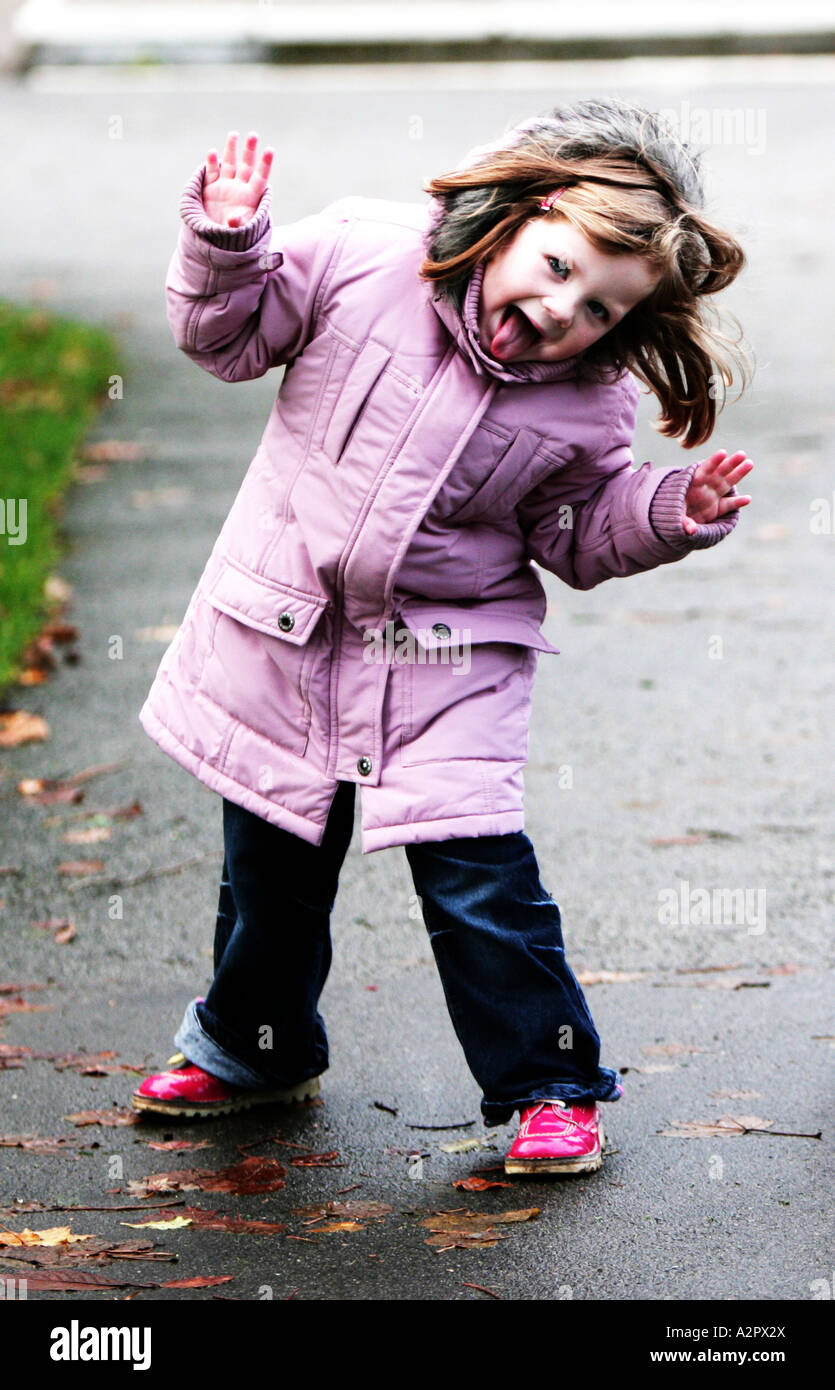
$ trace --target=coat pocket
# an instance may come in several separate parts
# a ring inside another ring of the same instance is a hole
[[[473,610],[407,599],[401,606],[402,627],[394,652],[395,663],[404,669],[396,675],[401,687],[401,762],[408,765],[463,759],[527,761],[531,693],[537,665],[536,650],[558,653],[529,618],[510,612],[492,611],[486,606]]]
[[[323,450],[334,466],[338,466],[349,447],[371,393],[391,358],[391,353],[379,344],[369,341],[360,349],[349,370],[333,408],[323,439]]]
[[[309,689],[316,644],[310,640],[329,600],[265,578],[229,559],[206,592],[206,601],[220,612],[211,652],[205,662],[199,689],[228,713],[232,722],[246,725],[284,749],[303,757],[306,750],[311,719]]]
[[[465,524],[492,516],[508,516],[519,501],[549,473],[554,471],[554,462],[537,454],[537,449],[542,441],[540,435],[525,427],[518,430],[475,491],[459,506],[445,515],[445,520]]]

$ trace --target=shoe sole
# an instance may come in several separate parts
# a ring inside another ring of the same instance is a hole
[[[600,1143],[600,1148],[597,1153],[574,1159],[538,1158],[525,1159],[505,1157],[504,1164],[504,1173],[512,1175],[567,1174],[593,1172],[601,1169],[603,1160],[603,1151],[606,1141],[601,1123],[598,1128]]]
[[[199,1105],[177,1100],[167,1101],[135,1094],[131,1097],[132,1108],[139,1111],[163,1114],[169,1117],[178,1116],[189,1118],[207,1118],[232,1114],[262,1105],[300,1103],[318,1096],[321,1089],[319,1077],[313,1077],[293,1087],[271,1092],[254,1091],[226,1101]]]

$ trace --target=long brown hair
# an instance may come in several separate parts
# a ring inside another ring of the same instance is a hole
[[[731,284],[746,263],[740,242],[707,218],[695,203],[701,200],[701,187],[692,156],[682,176],[668,153],[673,139],[663,132],[664,160],[622,141],[592,154],[573,154],[576,144],[544,137],[541,120],[536,131],[514,138],[508,147],[482,152],[473,164],[427,182],[424,189],[438,199],[440,214],[426,237],[427,254],[418,273],[460,306],[473,267],[503,249],[532,216],[565,217],[602,253],[644,255],[661,277],[655,289],[582,355],[580,375],[597,380],[612,380],[627,368],[656,395],[662,410],[656,428],[667,437],[683,437],[683,447],[692,447],[708,439],[737,367],[743,392],[750,380],[750,359],[739,332],[732,338],[723,329],[715,306],[705,300]],[[552,212],[539,210],[540,199],[562,184],[566,188]],[[642,108],[619,106],[618,115],[624,110],[649,118]],[[675,142],[680,164],[687,147]],[[657,151],[660,125],[653,125]]]

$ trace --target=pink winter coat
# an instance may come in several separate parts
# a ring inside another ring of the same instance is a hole
[[[482,265],[471,276],[461,315],[417,274],[432,206],[349,197],[292,224],[271,229],[269,186],[252,221],[233,232],[209,221],[202,209],[203,165],[189,181],[181,203],[183,224],[166,282],[169,321],[178,347],[207,371],[228,382],[254,378],[283,363],[285,372],[263,436],[138,718],[163,750],[219,794],[318,845],[339,779],[361,787],[362,853],[404,843],[510,832],[524,828],[523,781],[536,653],[558,651],[539,631],[547,602],[534,562],[577,589],[665,564],[721,539],[737,523],[736,511],[688,537],[679,522],[693,469],[634,467],[631,451],[639,386],[628,372],[609,386],[577,381],[576,362],[499,364],[477,341]]]

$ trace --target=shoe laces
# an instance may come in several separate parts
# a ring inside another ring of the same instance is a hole
[[[566,1101],[554,1097],[554,1099],[536,1102],[534,1107],[527,1115],[523,1123],[523,1127],[526,1131],[532,1121],[546,1108],[556,1112],[552,1118],[561,1120],[565,1127],[575,1126],[590,1131],[590,1127],[571,1114],[572,1108]]]

